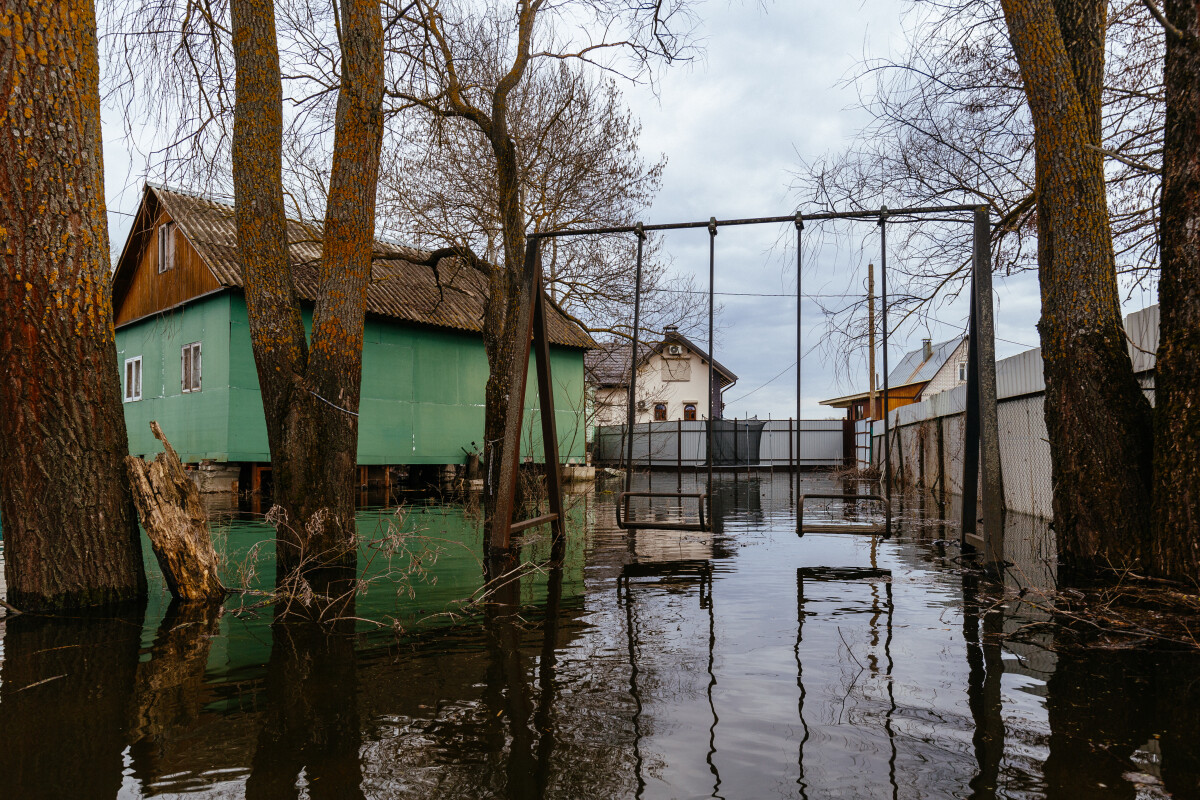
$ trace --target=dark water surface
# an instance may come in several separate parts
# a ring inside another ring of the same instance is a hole
[[[284,623],[253,594],[232,597],[219,617],[171,605],[160,587],[147,608],[122,617],[47,620],[26,615],[0,621],[0,798],[206,797],[669,798],[1200,797],[1200,660],[1194,652],[1061,648],[1044,612],[1021,601],[983,601],[977,578],[960,570],[953,529],[938,522],[934,503],[918,502],[901,511],[901,535],[887,541],[833,534],[795,535],[794,484],[779,474],[722,479],[713,494],[714,533],[622,532],[614,525],[611,486],[576,498],[562,569],[551,568],[549,542],[537,540],[527,549],[528,573],[502,598],[521,607],[519,615],[463,605],[481,584],[478,525],[451,506],[411,505],[398,525],[409,536],[389,539],[390,511],[362,511],[364,588],[345,617],[330,624]],[[272,586],[271,552],[266,524],[234,517],[218,528],[229,584]],[[1009,530],[1010,583],[1048,581],[1050,546],[1038,524],[1017,520]],[[842,491],[830,479],[804,478],[803,492]],[[655,490],[675,479],[655,477]]]

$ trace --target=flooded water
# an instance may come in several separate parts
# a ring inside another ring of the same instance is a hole
[[[497,595],[508,607],[470,605],[481,583],[481,534],[471,516],[452,506],[410,505],[399,520],[387,509],[361,512],[363,583],[348,613],[328,623],[281,622],[258,594],[233,595],[218,618],[173,606],[159,587],[147,608],[127,617],[46,619],[25,615],[0,622],[0,798],[279,797],[448,798],[940,798],[1200,798],[1200,657],[1170,650],[1062,648],[1044,610],[1017,600],[986,601],[977,574],[962,571],[954,532],[934,503],[915,501],[898,510],[900,534],[888,540],[846,534],[796,534],[793,480],[777,475],[722,477],[712,493],[713,532],[621,531],[615,524],[613,484],[574,498],[566,552],[556,569],[545,538],[529,544],[523,576]],[[229,584],[272,586],[271,552],[265,523],[234,517],[220,525]],[[1033,522],[1016,520],[1008,533],[1009,583],[1052,578],[1046,532]],[[806,476],[800,492],[841,492],[842,484]],[[655,476],[654,490],[673,490],[676,479]]]

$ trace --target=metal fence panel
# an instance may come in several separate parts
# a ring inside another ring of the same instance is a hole
[[[835,467],[843,464],[843,424],[841,420],[800,420],[798,442],[796,421],[791,420],[749,421],[754,426],[763,425],[754,465],[787,467],[799,451],[802,466],[817,467],[824,466]],[[635,464],[662,467],[680,466],[693,468],[705,466],[707,462],[706,421],[701,421],[635,423],[633,438]],[[594,463],[602,465],[617,465],[625,462],[625,425],[597,427],[593,457]],[[753,449],[753,436],[737,438],[740,448],[749,440]],[[736,462],[745,465],[745,452],[739,452]]]

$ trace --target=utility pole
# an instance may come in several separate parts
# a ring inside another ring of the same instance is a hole
[[[876,350],[875,337],[875,292],[873,263],[869,263],[868,268],[868,314],[869,336],[869,391],[870,395],[868,419],[876,419],[876,382],[875,359]]]

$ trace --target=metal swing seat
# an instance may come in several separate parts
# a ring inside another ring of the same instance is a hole
[[[706,532],[711,530],[710,517],[708,510],[708,495],[703,493],[652,492],[648,491],[625,491],[618,495],[616,507],[616,523],[619,529],[629,530],[648,529]],[[644,514],[638,514],[631,507],[630,501],[634,498],[642,498],[679,501],[678,505],[666,505],[665,509],[661,506],[648,508]],[[693,520],[685,515],[685,500],[694,500],[698,512]]]
[[[797,507],[797,534],[802,537],[806,533],[822,533],[876,535],[886,539],[891,537],[890,512],[890,504],[884,496],[877,494],[841,494],[807,493],[799,496]],[[810,499],[841,500],[846,508],[852,503],[856,508],[850,519],[843,521],[825,519],[815,522],[805,523],[805,502]],[[861,501],[877,502],[882,505],[884,511],[882,519],[863,519],[858,517],[857,507]]]

